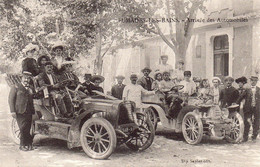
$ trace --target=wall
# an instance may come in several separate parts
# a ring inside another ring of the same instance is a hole
[[[240,27],[234,28],[234,38],[233,65],[233,77],[236,78],[237,78],[243,75],[244,76],[248,77],[251,75],[252,67],[252,27],[250,26],[242,26],[244,27]]]

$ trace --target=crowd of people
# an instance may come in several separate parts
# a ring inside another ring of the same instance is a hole
[[[227,107],[234,104],[240,104],[240,112],[243,116],[245,125],[244,141],[248,141],[248,135],[250,127],[250,119],[253,123],[253,134],[252,139],[256,139],[259,130],[260,106],[260,88],[256,86],[259,77],[253,76],[250,79],[251,88],[245,88],[244,85],[248,82],[245,77],[238,78],[234,81],[239,85],[238,89],[232,86],[234,79],[229,76],[225,77],[224,82],[224,86],[221,86],[221,79],[217,77],[213,77],[211,85],[208,79],[200,79],[192,76],[191,71],[184,71],[184,61],[179,61],[176,69],[167,63],[168,55],[161,55],[161,64],[157,66],[154,72],[154,77],[150,76],[152,69],[146,67],[141,70],[143,76],[139,78],[137,74],[131,74],[130,79],[131,83],[127,85],[123,84],[125,77],[121,75],[116,76],[117,82],[111,89],[111,95],[117,99],[135,101],[137,110],[142,108],[142,97],[144,94],[153,95],[156,91],[165,92],[175,91],[189,97],[192,96],[200,98],[206,103],[218,104],[222,107]],[[52,47],[52,56],[45,55],[41,56],[36,60],[37,55],[35,54],[39,49],[38,45],[28,44],[23,51],[26,56],[22,63],[22,77],[21,84],[17,86],[12,86],[9,98],[10,109],[12,114],[17,120],[21,133],[21,140],[20,149],[25,151],[33,149],[32,144],[32,138],[29,133],[32,119],[32,115],[35,111],[33,105],[33,98],[46,98],[51,97],[57,104],[58,108],[57,117],[61,117],[70,118],[73,114],[74,110],[71,98],[66,89],[79,90],[90,96],[95,95],[95,91],[104,92],[103,88],[99,85],[106,79],[102,76],[98,75],[92,75],[88,73],[84,75],[84,82],[80,83],[79,78],[74,74],[73,65],[75,62],[72,58],[63,56],[64,46],[60,44]],[[179,89],[180,84],[183,89]],[[176,86],[176,89],[171,89]]]

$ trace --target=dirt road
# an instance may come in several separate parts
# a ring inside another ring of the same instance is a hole
[[[250,141],[246,143],[238,144],[231,144],[224,141],[219,141],[208,139],[204,139],[201,144],[195,146],[186,144],[183,138],[173,133],[172,131],[164,129],[160,126],[156,134],[154,142],[150,148],[143,152],[134,152],[123,146],[118,147],[112,156],[107,160],[94,160],[87,157],[81,149],[68,150],[66,146],[66,142],[59,140],[51,139],[41,136],[36,136],[34,142],[38,147],[36,150],[28,152],[23,152],[19,151],[18,146],[13,143],[8,134],[10,119],[9,111],[7,103],[8,87],[1,86],[0,109],[0,167],[75,167],[97,166],[99,167],[130,167],[134,166],[139,167],[157,166],[182,167],[190,166],[201,167],[211,166],[216,167],[231,166],[242,167],[246,166],[251,167],[256,166],[260,166],[260,137],[254,142]]]

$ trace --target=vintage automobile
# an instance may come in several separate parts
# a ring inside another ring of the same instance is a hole
[[[241,116],[238,112],[238,105],[233,105],[226,108],[221,108],[217,105],[213,104],[207,104],[204,100],[197,97],[189,97],[183,94],[179,91],[184,87],[180,85],[177,85],[167,92],[163,92],[157,91],[156,95],[151,95],[143,97],[143,102],[145,103],[145,107],[154,125],[155,129],[157,128],[157,123],[160,121],[163,127],[167,128],[172,129],[177,133],[182,133],[187,143],[192,144],[196,144],[200,143],[204,135],[207,135],[213,138],[221,139],[225,139],[232,143],[238,143],[242,140],[244,129],[244,125],[243,120]]]
[[[155,131],[152,123],[146,115],[136,112],[134,102],[118,100],[113,97],[104,94],[94,90],[96,96],[86,97],[83,92],[70,90],[66,88],[67,93],[69,93],[72,102],[74,106],[74,113],[71,118],[55,119],[55,113],[58,109],[55,102],[52,98],[42,98],[34,101],[34,105],[37,113],[33,117],[33,125],[31,131],[33,135],[38,134],[67,141],[68,148],[73,148],[82,146],[83,149],[88,156],[95,159],[107,159],[114,151],[117,145],[124,144],[129,148],[136,151],[142,151],[150,147],[154,139]],[[13,119],[11,126],[12,135],[15,142],[19,144],[19,134],[20,134],[16,119]],[[9,79],[18,78],[20,77],[9,76]]]

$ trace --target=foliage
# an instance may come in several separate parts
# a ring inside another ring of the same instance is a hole
[[[159,35],[162,39],[174,52],[177,60],[180,59],[185,59],[186,51],[188,47],[191,37],[193,28],[195,22],[190,19],[196,19],[196,15],[199,9],[200,10],[205,13],[206,9],[203,5],[205,0],[161,0],[157,1],[153,0],[141,0],[143,1],[136,0],[128,1],[128,3],[125,3],[125,12],[124,18],[137,18],[138,21],[133,24],[132,22],[125,22],[129,26],[135,26],[139,32],[143,32],[145,34],[152,34]],[[168,23],[167,32],[164,32],[162,27]],[[139,21],[144,19],[146,21]]]

